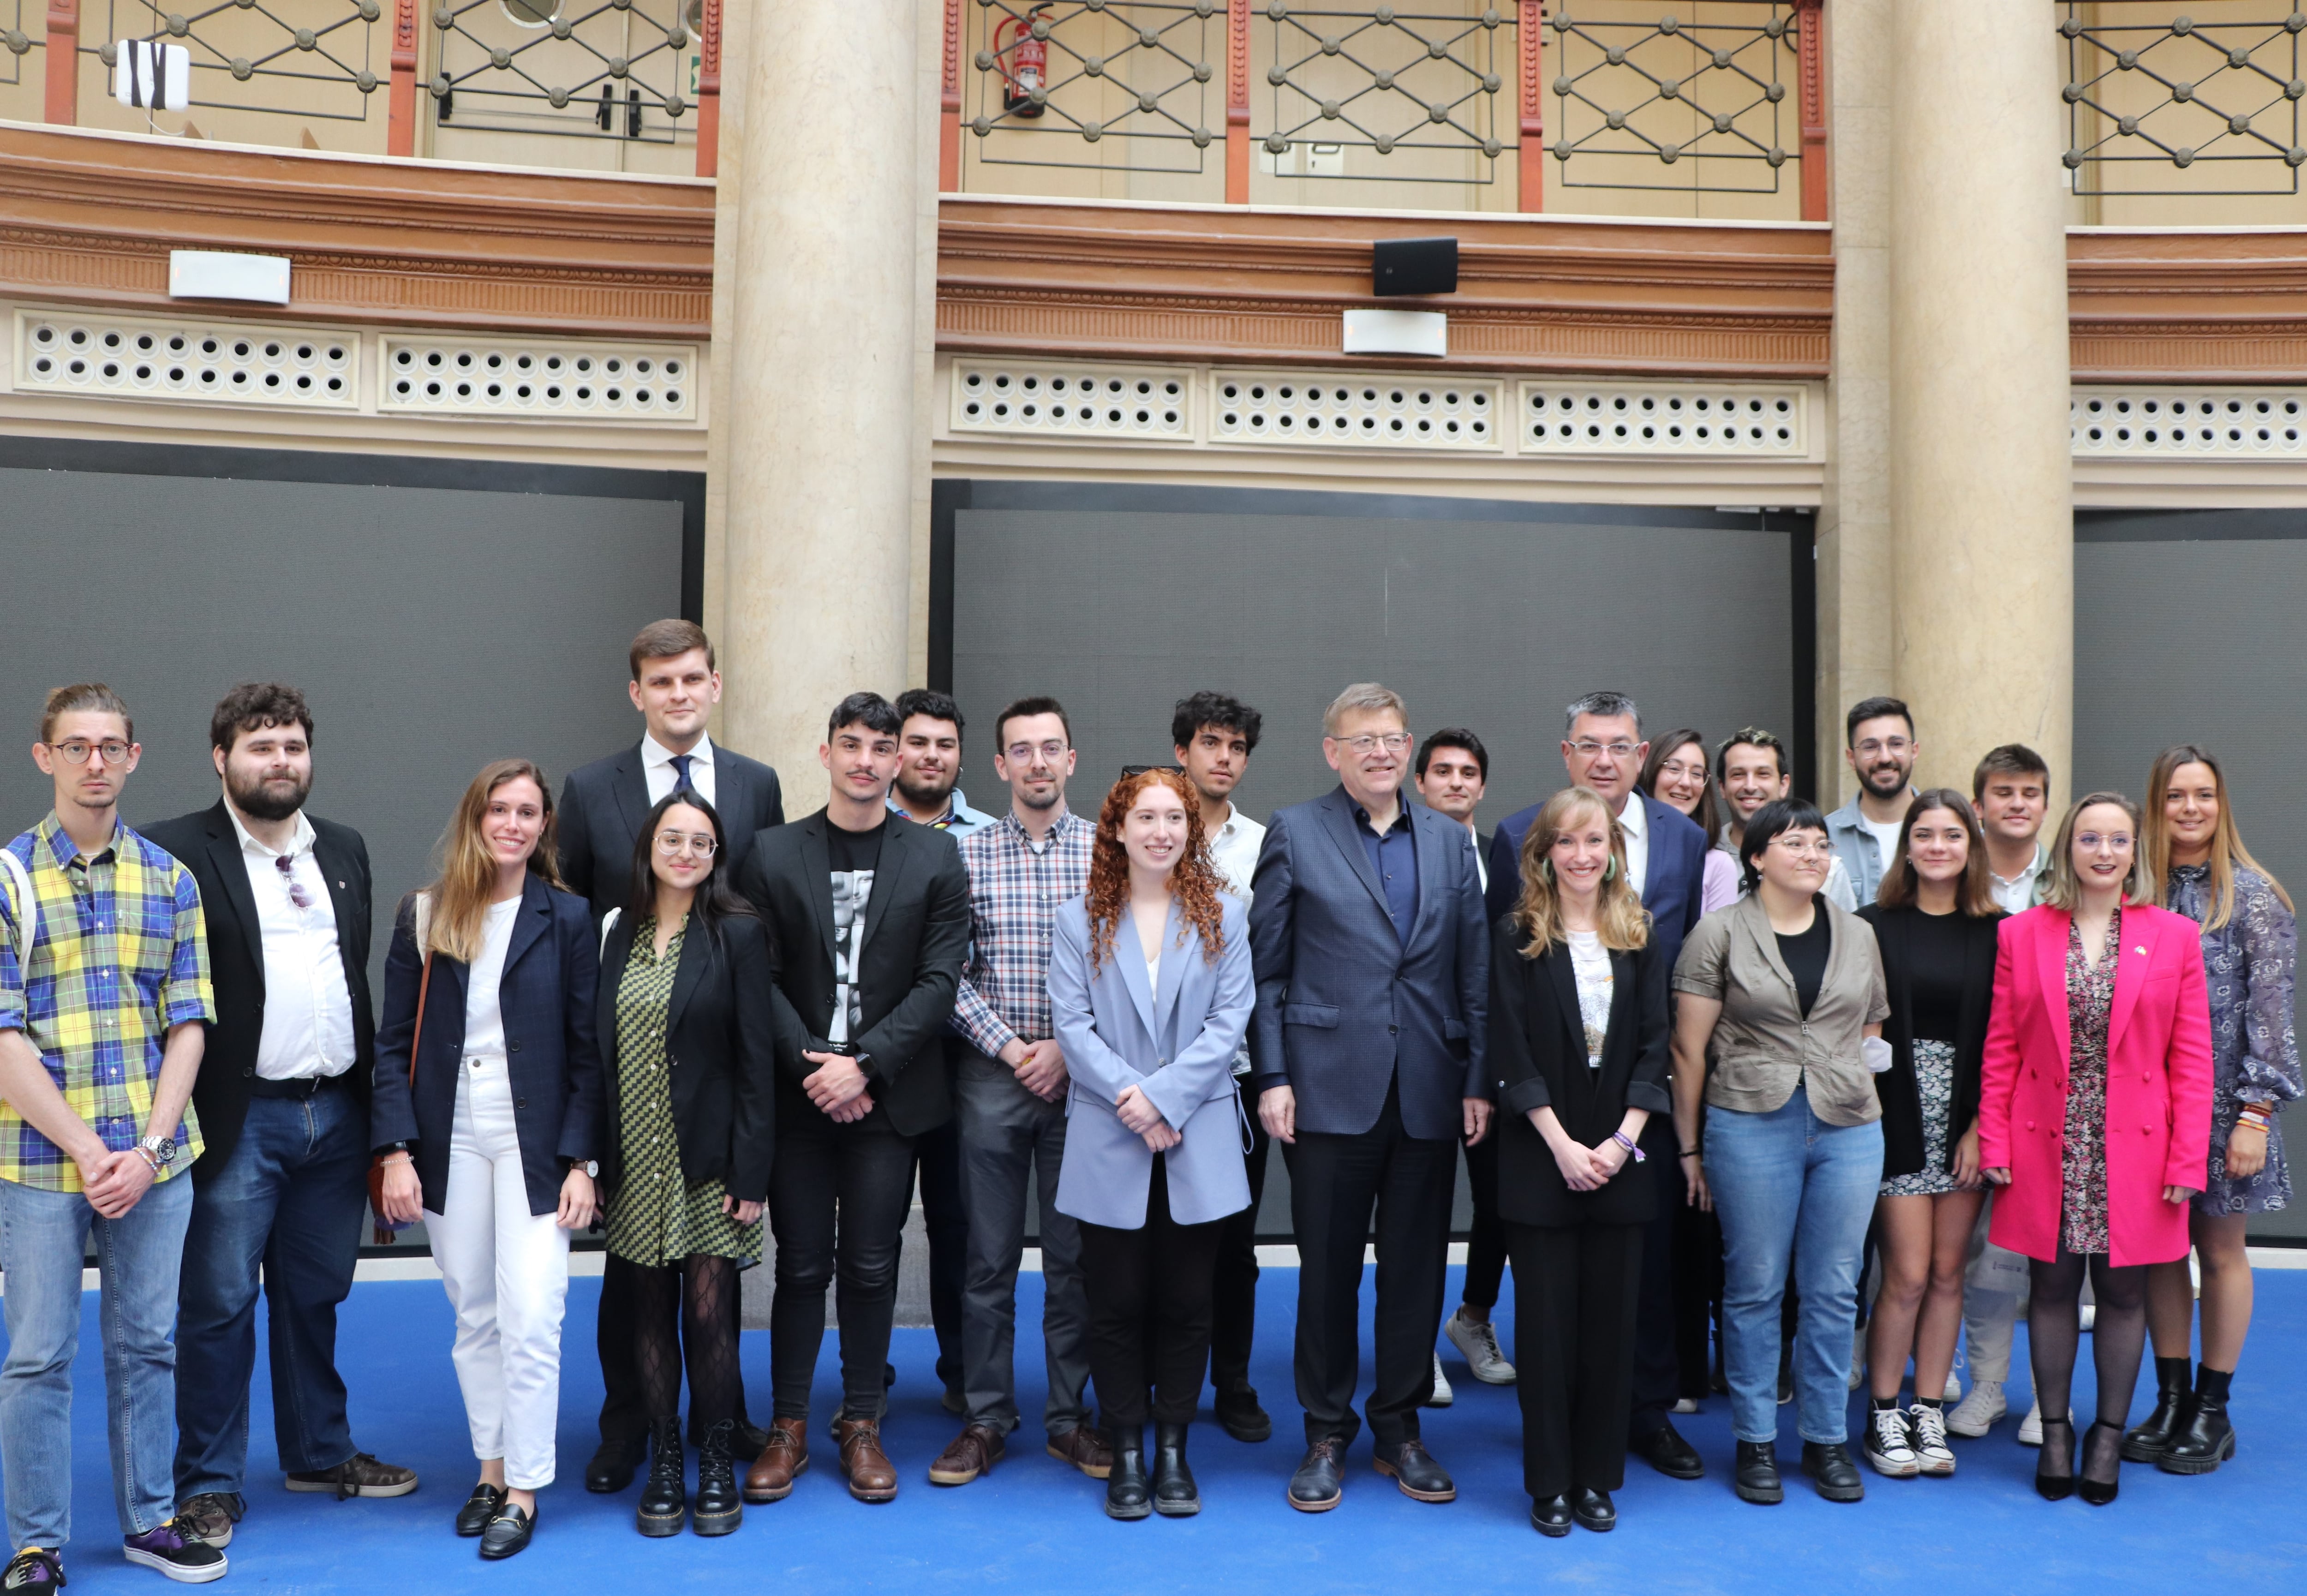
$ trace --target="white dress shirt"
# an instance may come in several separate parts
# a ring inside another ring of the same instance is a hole
[[[354,1025],[332,897],[313,853],[316,831],[300,811],[288,850],[277,852],[256,838],[228,803],[226,810],[238,836],[258,918],[265,985],[263,1017],[255,1065],[257,1077],[272,1081],[337,1077],[353,1067],[356,1054]],[[307,898],[307,907],[297,908],[289,891],[291,877]],[[287,860],[288,874],[284,876],[279,860]]]
[[[2007,879],[1990,871],[1991,890],[1998,904],[2007,914],[2016,914],[2034,906],[2040,901],[2041,879],[2049,863],[2047,851],[2038,839],[2031,862],[2017,876]]]
[[[1486,895],[1488,888],[1488,875],[1486,852],[1479,834],[1471,821],[1467,826],[1471,845],[1473,847],[1479,889]]]
[[[1638,898],[1642,896],[1646,881],[1648,849],[1647,839],[1647,814],[1639,794],[1630,795],[1617,817],[1625,832],[1629,883]]]
[[[674,791],[679,777],[673,764],[673,753],[645,732],[640,744],[643,776],[652,807]],[[718,805],[713,745],[708,736],[701,736],[690,751],[690,778],[691,787],[708,803]]]
[[[1236,805],[1231,807],[1227,821],[1206,838],[1213,862],[1226,880],[1229,890],[1241,900],[1246,909],[1252,900],[1252,881],[1266,827],[1244,815]]]

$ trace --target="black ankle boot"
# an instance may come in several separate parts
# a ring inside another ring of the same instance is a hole
[[[1186,1457],[1188,1425],[1158,1422],[1155,1427],[1155,1447],[1152,1468],[1154,1507],[1163,1516],[1189,1516],[1198,1513],[1201,1506],[1196,1481]]]
[[[728,1534],[742,1525],[742,1499],[735,1472],[732,1448],[734,1439],[734,1421],[724,1420],[708,1428],[699,1447],[697,1497],[690,1522],[695,1533],[702,1537]]]
[[[2157,1382],[2157,1401],[2148,1420],[2125,1433],[2121,1452],[2125,1460],[2150,1463],[2159,1459],[2182,1425],[2183,1410],[2190,1394],[2191,1368],[2187,1358],[2165,1359],[2154,1359]]]
[[[653,1419],[650,1429],[651,1465],[637,1506],[637,1527],[642,1535],[656,1538],[673,1536],[682,1530],[686,1514],[685,1465],[680,1421],[674,1414]]]
[[[2165,1472],[2190,1475],[2211,1472],[2235,1452],[2235,1435],[2226,1412],[2231,1371],[2217,1371],[2206,1367],[2200,1369],[2195,1387],[2174,1428],[2166,1449],[2155,1460]]]
[[[1152,1495],[1145,1461],[1143,1426],[1110,1427],[1113,1462],[1107,1482],[1105,1511],[1110,1517],[1123,1520],[1138,1520],[1153,1513]]]
[[[1737,1443],[1734,1489],[1742,1500],[1761,1505],[1775,1505],[1783,1501],[1783,1488],[1777,1464],[1774,1442],[1748,1442],[1742,1440]]]

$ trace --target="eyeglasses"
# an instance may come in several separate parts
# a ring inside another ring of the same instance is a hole
[[[1707,767],[1702,762],[1694,763],[1670,759],[1659,767],[1659,775],[1671,780],[1703,779]]]
[[[1572,750],[1582,758],[1590,759],[1607,751],[1613,758],[1623,759],[1629,759],[1634,754],[1637,745],[1630,742],[1618,741],[1605,744],[1589,739],[1570,743]]]
[[[1823,857],[1831,854],[1832,845],[1827,840],[1811,841],[1798,839],[1789,834],[1783,833],[1771,839],[1770,845],[1780,848],[1786,854],[1794,858],[1813,857]]]
[[[718,850],[719,843],[709,834],[686,834],[676,831],[666,830],[658,832],[654,839],[656,853],[669,858],[677,857],[685,852],[699,858],[709,858]]]
[[[73,766],[86,765],[93,752],[104,765],[124,766],[131,753],[131,744],[118,740],[107,740],[95,745],[83,739],[71,739],[60,743],[46,745]]]
[[[2086,832],[2075,836],[2075,843],[2086,853],[2110,851],[2117,854],[2130,851],[2135,839],[2128,833],[2103,834]]]
[[[1885,740],[1868,739],[1854,744],[1854,751],[1863,759],[1872,759],[1887,753],[1894,758],[1903,756],[1913,750],[1914,743],[1907,738],[1894,737]]]
[[[1367,756],[1381,749],[1390,752],[1398,753],[1408,751],[1413,740],[1407,732],[1379,734],[1361,734],[1351,737],[1332,739],[1358,756]]]
[[[1054,764],[1062,759],[1068,750],[1067,742],[1052,740],[1037,745],[1022,742],[1011,745],[1005,751],[1007,759],[1012,764],[1025,765],[1032,763],[1038,753],[1044,763]]]

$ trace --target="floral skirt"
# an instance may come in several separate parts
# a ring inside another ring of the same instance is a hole
[[[1921,1170],[1884,1180],[1879,1194],[1887,1197],[1944,1195],[1958,1190],[1951,1170],[1949,1134],[1955,1055],[1951,1043],[1917,1039],[1912,1043],[1911,1055],[1922,1122],[1925,1154]]]

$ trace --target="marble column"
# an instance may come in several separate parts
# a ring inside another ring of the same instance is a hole
[[[1978,0],[1961,7],[1896,0],[1891,38],[1890,459],[1893,596],[1892,686],[1915,711],[1923,753],[1918,781],[1968,790],[1973,764],[1992,745],[2018,741],[2036,748],[2052,765],[2054,806],[2071,788],[2073,631],[2072,488],[2067,415],[2070,375],[2058,65],[2050,19],[2035,0]]]

